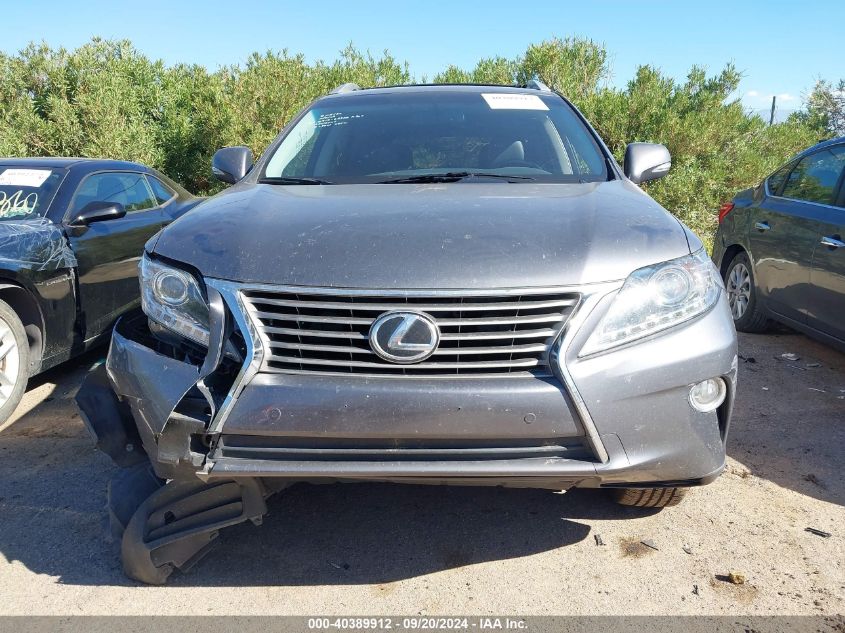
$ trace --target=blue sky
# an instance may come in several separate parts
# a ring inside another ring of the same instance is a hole
[[[245,61],[250,52],[283,49],[302,53],[309,59],[332,60],[349,41],[376,54],[387,48],[398,59],[408,61],[415,76],[432,75],[450,63],[470,68],[479,57],[520,55],[528,44],[555,36],[579,35],[603,43],[611,54],[612,85],[623,86],[633,75],[637,64],[653,64],[672,76],[683,78],[693,64],[705,65],[713,74],[731,60],[745,75],[738,97],[752,110],[768,109],[773,94],[779,95],[779,106],[785,110],[796,109],[817,78],[838,79],[845,76],[842,45],[845,22],[845,1],[802,2],[774,0],[754,2],[711,0],[664,2],[607,0],[599,2],[561,0],[545,2],[518,0],[391,2],[365,2],[261,0],[254,2],[203,0],[147,0],[141,4],[101,0],[83,2],[44,0],[37,2],[3,2],[1,50],[12,54],[33,40],[73,48],[96,36],[130,39],[144,54],[171,63],[183,61],[212,67]]]

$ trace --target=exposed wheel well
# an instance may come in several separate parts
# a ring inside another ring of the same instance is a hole
[[[733,244],[726,249],[720,263],[720,273],[723,279],[727,271],[727,269],[731,262],[737,254],[744,252],[746,251],[741,245]]]
[[[22,287],[2,282],[0,286],[0,299],[6,302],[15,312],[23,324],[29,343],[29,376],[34,375],[40,369],[43,350],[43,319],[37,303],[30,293]]]

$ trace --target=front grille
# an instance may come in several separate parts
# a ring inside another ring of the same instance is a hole
[[[436,291],[380,294],[376,291],[347,291],[293,288],[262,289],[243,289],[242,294],[249,315],[258,330],[265,348],[262,372],[413,376],[508,375],[516,374],[550,376],[549,355],[550,347],[578,302],[579,295],[567,292],[522,290],[485,294]],[[372,322],[384,313],[397,310],[412,310],[430,315],[438,325],[442,336],[437,349],[429,359],[411,365],[393,364],[372,352],[368,336]]]

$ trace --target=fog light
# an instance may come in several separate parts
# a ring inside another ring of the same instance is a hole
[[[692,407],[701,412],[710,412],[717,408],[724,402],[727,392],[726,384],[722,378],[711,378],[696,384],[691,388],[689,399]]]

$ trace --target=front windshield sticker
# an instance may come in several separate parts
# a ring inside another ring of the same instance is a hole
[[[51,174],[51,170],[10,168],[5,170],[0,176],[0,186],[7,185],[36,188],[40,187]]]
[[[550,109],[537,95],[500,93],[482,93],[482,96],[491,109],[541,110],[546,111]]]
[[[364,118],[365,114],[350,114],[338,112],[324,112],[320,114],[318,119],[315,124],[317,128],[340,125],[346,125],[350,120],[355,119]]]
[[[34,212],[38,202],[38,194],[34,192],[26,194],[20,189],[9,195],[5,191],[0,191],[0,218],[7,217],[26,216]]]

